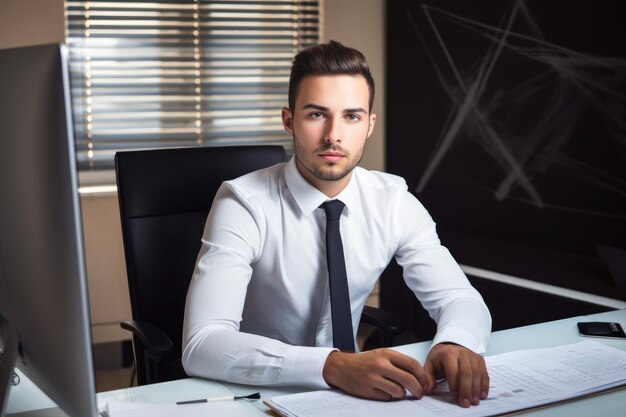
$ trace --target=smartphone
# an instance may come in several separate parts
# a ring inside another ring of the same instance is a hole
[[[577,325],[581,336],[603,337],[612,338],[626,338],[626,335],[620,324],[615,322],[578,322]]]

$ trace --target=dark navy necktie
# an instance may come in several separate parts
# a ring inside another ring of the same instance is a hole
[[[326,248],[329,277],[330,296],[332,320],[333,338],[333,346],[341,351],[355,352],[350,301],[343,248],[340,232],[340,225],[339,220],[345,204],[338,200],[331,200],[323,204],[326,214],[327,219],[326,230]]]

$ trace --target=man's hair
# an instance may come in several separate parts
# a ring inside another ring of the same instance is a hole
[[[295,110],[295,103],[301,81],[307,76],[312,75],[360,75],[364,77],[367,83],[369,91],[369,110],[371,113],[375,92],[375,84],[364,55],[356,49],[347,47],[338,42],[332,40],[327,43],[314,46],[305,49],[296,55],[293,61],[290,78],[288,96],[289,107],[292,112]]]

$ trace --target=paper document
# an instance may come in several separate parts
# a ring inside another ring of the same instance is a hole
[[[435,393],[420,400],[410,399],[387,402],[359,399],[335,390],[316,391],[275,397],[264,402],[271,408],[286,417],[364,417],[385,415],[430,417],[451,416],[489,416],[521,410],[573,398],[626,384],[626,352],[594,341],[584,341],[579,343],[551,348],[510,352],[485,358],[490,376],[490,389],[488,398],[481,401],[479,406],[461,408],[453,402],[445,384],[439,384]]]

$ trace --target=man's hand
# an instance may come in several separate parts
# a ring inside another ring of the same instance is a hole
[[[425,394],[431,393],[435,387],[435,381],[432,373],[427,373],[415,359],[390,349],[378,349],[361,353],[331,352],[326,361],[323,370],[323,377],[330,386],[336,387],[352,395],[365,398],[379,400],[386,400],[404,398],[407,390],[419,399]]]
[[[481,399],[487,399],[489,387],[489,378],[483,357],[464,347],[455,344],[441,343],[432,348],[425,362],[424,369],[434,379],[447,378],[451,394],[460,406],[465,407],[472,405],[478,405]]]

